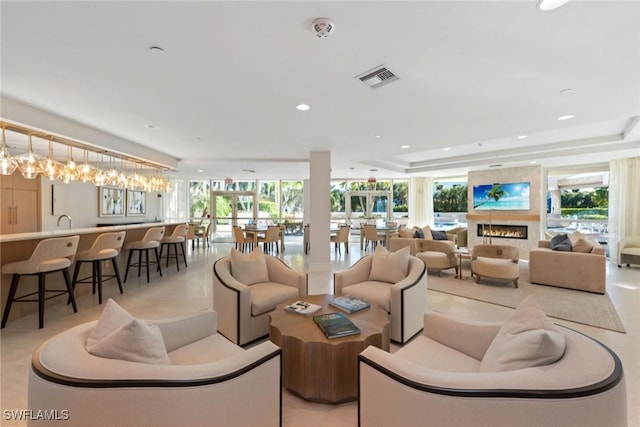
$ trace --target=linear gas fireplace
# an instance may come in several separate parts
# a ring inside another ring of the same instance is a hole
[[[477,226],[477,236],[482,237],[502,238],[521,239],[525,240],[528,239],[528,226],[522,225],[484,224],[479,223]]]

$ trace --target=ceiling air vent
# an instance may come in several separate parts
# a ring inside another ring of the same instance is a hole
[[[357,78],[368,86],[374,89],[391,82],[395,81],[399,79],[397,75],[393,72],[384,66],[379,66],[372,70],[368,71],[361,75],[357,76]]]

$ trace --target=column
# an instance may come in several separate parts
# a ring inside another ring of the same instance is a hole
[[[309,214],[310,226],[309,283],[309,294],[332,293],[333,288],[330,259],[330,201],[329,192],[330,186],[331,160],[329,151],[311,151],[310,156],[310,191],[304,194],[310,196],[310,210]]]

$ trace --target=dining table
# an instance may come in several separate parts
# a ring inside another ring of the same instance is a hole
[[[258,244],[258,237],[260,236],[264,237],[269,227],[270,226],[258,226],[244,225],[243,230],[247,236],[253,236],[253,244],[256,248]],[[284,237],[285,233],[283,228],[281,228],[279,236],[280,238],[280,247],[281,251],[285,251],[285,241]]]
[[[399,227],[395,226],[377,225],[376,230],[379,234],[384,233],[384,247],[388,247],[389,240],[392,233],[397,231]],[[364,250],[364,226],[361,226],[360,231],[360,247],[361,251]]]

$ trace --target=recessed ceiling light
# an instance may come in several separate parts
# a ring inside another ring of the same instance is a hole
[[[202,169],[198,169],[197,172],[201,173],[206,172]]]
[[[527,137],[527,135],[520,135],[516,137],[519,139],[526,139]]]
[[[310,106],[306,104],[303,103],[296,106],[296,108],[300,111],[308,111],[310,108]]]
[[[537,161],[530,161],[529,164],[537,164]]]
[[[566,94],[571,92],[574,90],[571,88],[565,88],[560,91],[560,94]]]
[[[256,171],[252,169],[242,169],[242,172],[249,173],[255,173]]]
[[[373,168],[368,170],[371,172],[376,172],[379,170],[377,169]]]
[[[446,147],[441,149],[444,151],[449,151],[452,149],[450,147]]]
[[[146,124],[145,127],[149,129],[159,129],[159,127],[155,125],[151,124]]]
[[[375,135],[375,138],[381,138],[381,135]]]
[[[538,9],[542,11],[550,11],[558,8],[562,6],[568,2],[570,0],[540,0],[537,5]]]
[[[162,47],[154,46],[153,46],[149,48],[149,49],[152,54],[160,54],[164,53],[164,49],[160,48]]]
[[[400,148],[405,149],[407,149],[411,147],[410,145],[401,145]]]
[[[557,120],[558,120],[562,121],[571,119],[575,117],[575,115],[573,115],[569,114],[571,115],[566,115],[558,117]]]

